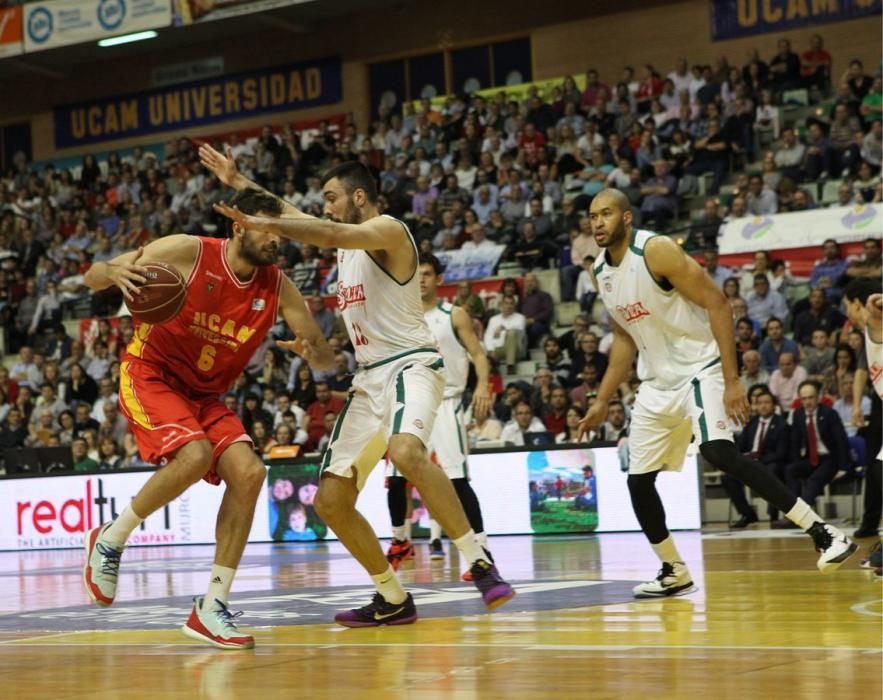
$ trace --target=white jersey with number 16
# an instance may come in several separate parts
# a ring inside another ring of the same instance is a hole
[[[415,269],[406,283],[398,283],[375,259],[369,250],[338,249],[338,307],[345,322],[359,365],[371,365],[402,353],[420,348],[435,349],[437,344],[425,321],[419,289],[419,279]],[[410,245],[417,251],[409,230],[403,222],[393,219],[404,228]]]

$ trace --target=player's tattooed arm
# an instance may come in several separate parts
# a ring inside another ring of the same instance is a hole
[[[277,195],[263,188],[247,178],[238,170],[232,150],[228,145],[224,155],[208,144],[204,142],[199,149],[199,155],[201,164],[223,183],[237,191],[248,188],[256,189],[278,200],[283,208],[283,218],[300,218],[315,219],[311,215],[304,213]]]
[[[296,336],[295,341],[277,341],[277,345],[282,348],[297,353],[307,361],[311,367],[322,371],[333,369],[334,365],[334,353],[308,308],[300,292],[290,279],[283,277],[282,282],[280,310],[286,323]]]
[[[725,393],[724,400],[728,414],[735,422],[742,423],[750,416],[745,390],[739,379],[731,308],[724,294],[700,265],[690,257],[671,239],[661,236],[650,239],[645,248],[645,260],[652,275],[658,280],[667,280],[682,296],[708,312],[710,327],[718,346],[725,383]]]
[[[131,300],[133,294],[137,293],[137,286],[146,282],[144,264],[152,262],[162,262],[175,267],[184,279],[188,278],[195,262],[199,243],[195,237],[184,234],[178,234],[161,238],[135,250],[120,255],[110,261],[94,263],[85,274],[84,281],[87,287],[96,290],[102,290],[114,285],[120,288],[127,300]]]

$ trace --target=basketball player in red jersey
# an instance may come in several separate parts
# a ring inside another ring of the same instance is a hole
[[[254,638],[240,633],[227,606],[230,588],[250,531],[255,505],[266,475],[265,467],[253,451],[251,441],[239,418],[218,400],[234,382],[281,314],[299,340],[278,345],[297,351],[314,367],[328,370],[334,365],[332,352],[294,284],[275,267],[280,237],[268,231],[248,230],[234,224],[232,238],[224,240],[184,235],[168,236],[107,262],[95,263],[86,274],[86,284],[97,291],[116,284],[128,300],[145,280],[143,262],[165,262],[178,270],[188,285],[184,308],[174,320],[162,325],[139,324],[121,364],[119,398],[144,460],[158,464],[164,463],[116,519],[90,531],[86,539],[87,560],[84,570],[85,589],[96,604],[107,607],[114,602],[121,556],[130,533],[148,516],[171,501],[200,479],[226,487],[217,522],[215,558],[206,595],[196,598],[193,610],[182,630],[186,635],[224,649],[253,648]],[[237,193],[238,207],[254,213],[281,214],[280,200],[251,188]]]

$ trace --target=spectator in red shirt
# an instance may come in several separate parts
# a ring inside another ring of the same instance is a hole
[[[543,134],[538,131],[536,127],[532,122],[528,122],[525,126],[522,134],[519,139],[518,145],[519,149],[523,154],[524,164],[529,169],[534,170],[538,167],[540,160],[540,152],[545,146],[546,140]]]
[[[645,64],[642,69],[642,77],[636,94],[637,106],[639,114],[645,114],[649,112],[652,101],[662,93],[663,82],[651,64]]]
[[[830,85],[830,77],[832,62],[832,55],[823,48],[823,38],[818,34],[814,34],[810,39],[810,48],[801,54],[801,75],[807,87],[815,86],[824,93]]]
[[[551,390],[549,404],[542,410],[542,419],[546,429],[556,435],[564,431],[566,427],[566,418],[568,407],[568,399],[566,390],[560,386],[556,386]]]
[[[318,445],[322,437],[327,434],[324,419],[326,413],[331,412],[338,416],[343,407],[344,403],[342,399],[333,397],[327,381],[320,381],[315,384],[316,399],[308,407],[306,412],[310,420],[308,431],[310,445],[314,446]]]
[[[599,75],[596,69],[588,69],[586,76],[586,87],[581,96],[581,106],[584,112],[598,105],[599,101],[604,99],[605,95],[609,95],[610,88],[607,84],[599,80]]]

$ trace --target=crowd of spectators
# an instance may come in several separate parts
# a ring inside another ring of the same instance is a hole
[[[881,201],[881,83],[854,60],[840,80],[831,77],[831,58],[817,35],[800,57],[784,38],[769,62],[754,53],[745,65],[692,65],[681,58],[666,76],[650,65],[609,77],[589,69],[584,90],[569,76],[546,95],[531,86],[525,100],[457,96],[435,103],[405,104],[399,114],[382,108],[367,130],[348,120],[339,130],[324,122],[307,136],[287,127],[265,127],[258,138],[231,137],[214,145],[230,149],[242,173],[306,212],[321,215],[320,172],[343,161],[360,160],[378,177],[382,210],[407,221],[421,251],[442,251],[503,245],[502,260],[521,270],[491,299],[476,294],[468,282],[459,283],[455,301],[469,312],[491,358],[496,402],[491,416],[469,422],[469,440],[523,443],[541,432],[560,442],[577,441],[576,424],[593,401],[605,371],[612,336],[604,313],[596,313],[589,268],[598,253],[587,214],[592,198],[605,187],[617,187],[629,196],[636,224],[663,231],[689,228],[688,240],[703,248],[703,263],[731,302],[745,388],[765,387],[777,414],[789,415],[810,380],[820,402],[831,405],[851,439],[862,428],[865,405],[863,336],[850,332],[840,308],[843,287],[851,278],[880,276],[880,241],[868,240],[863,255],[846,260],[831,240],[807,281],[790,275],[787,263],[760,251],[744,270],[721,267],[715,249],[721,227],[733,218],[814,209],[821,182],[839,181],[837,205]],[[225,235],[225,225],[211,209],[226,193],[198,161],[197,143],[181,137],[159,158],[140,148],[100,163],[89,154],[78,169],[34,168],[20,155],[0,182],[0,297],[8,352],[18,354],[10,369],[0,368],[0,447],[71,445],[77,469],[142,465],[116,401],[120,357],[133,333],[131,319],[101,320],[84,341],[69,337],[61,320],[76,313],[100,317],[115,314],[122,300],[117,290],[91,295],[82,282],[89,265],[171,233]],[[288,243],[277,262],[301,290],[337,354],[335,370],[319,372],[277,350],[272,341],[288,334],[279,324],[223,400],[241,416],[261,455],[297,444],[303,451],[323,450],[356,368],[346,329],[326,302],[336,283],[336,251]],[[620,389],[597,439],[615,442],[627,436],[630,408],[640,381],[632,376]],[[578,301],[582,310],[569,329],[557,328],[555,304],[535,273],[559,267],[561,298]],[[819,106],[818,116],[796,125],[787,121],[784,107],[795,89]],[[703,178],[709,179],[701,215],[685,222]],[[518,363],[533,353],[538,369],[529,379],[515,377]],[[855,440],[852,463],[863,459]]]

